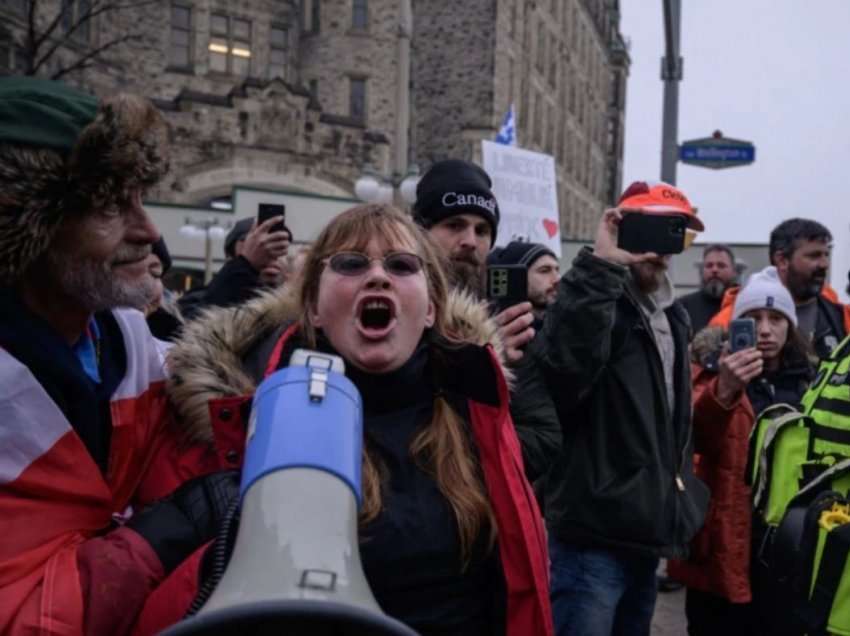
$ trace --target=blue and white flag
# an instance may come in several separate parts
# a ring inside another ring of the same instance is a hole
[[[495,139],[496,143],[512,146],[517,146],[516,132],[516,128],[513,103],[511,104],[504,118],[503,122]]]

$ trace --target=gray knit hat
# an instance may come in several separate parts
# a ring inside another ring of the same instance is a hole
[[[789,292],[779,279],[775,266],[769,266],[759,272],[754,273],[736,297],[732,315],[732,319],[736,319],[750,311],[760,309],[770,309],[782,313],[794,326],[798,323],[795,305]]]

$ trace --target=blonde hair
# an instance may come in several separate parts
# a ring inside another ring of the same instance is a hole
[[[317,305],[320,279],[326,258],[337,252],[347,250],[364,251],[375,236],[394,246],[403,245],[413,250],[423,259],[429,297],[435,309],[434,336],[450,346],[460,344],[459,338],[448,329],[448,285],[439,250],[428,237],[410,218],[391,206],[367,203],[348,210],[337,217],[323,230],[312,247],[303,269],[299,296],[301,304],[300,324],[302,332],[310,346],[316,346],[316,331],[310,320],[310,309]],[[435,395],[432,420],[411,440],[410,453],[419,467],[434,478],[438,488],[452,508],[458,529],[463,567],[469,562],[476,541],[483,531],[488,532],[489,546],[493,546],[496,534],[495,520],[476,455],[471,445],[466,423],[443,396]],[[383,505],[382,490],[386,477],[386,468],[368,445],[364,444],[362,472],[363,502],[360,514],[361,525],[374,520],[381,512]]]

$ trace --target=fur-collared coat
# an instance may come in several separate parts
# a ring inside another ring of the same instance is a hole
[[[485,369],[462,369],[458,376],[476,382],[485,379],[484,391],[492,397],[473,395],[467,399],[471,435],[478,451],[484,477],[497,522],[499,554],[506,583],[506,634],[552,634],[551,612],[548,599],[548,568],[542,520],[524,473],[519,445],[508,410],[507,374],[500,363],[496,326],[489,320],[485,307],[461,294],[453,294],[449,302],[450,330],[464,345],[463,365],[475,360],[484,362]],[[169,353],[170,376],[169,393],[187,442],[208,442],[215,448],[215,461],[222,468],[241,466],[244,443],[244,427],[252,394],[264,376],[276,369],[289,340],[297,337],[297,301],[283,292],[273,292],[236,308],[212,310],[186,327],[182,338]],[[196,590],[186,584],[196,582],[200,554],[194,555],[150,598],[138,625],[137,634],[150,634],[181,618]]]

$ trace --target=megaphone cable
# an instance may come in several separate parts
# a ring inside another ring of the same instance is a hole
[[[239,525],[240,509],[238,499],[231,503],[222,522],[219,532],[210,548],[211,554],[211,568],[202,585],[183,618],[190,617],[197,613],[204,605],[215,590],[224,574],[231,555]]]

